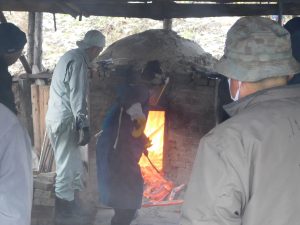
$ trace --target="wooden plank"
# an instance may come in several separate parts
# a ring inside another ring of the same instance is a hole
[[[50,90],[50,85],[44,86],[45,89],[44,92],[45,90],[44,97],[45,110],[47,113],[48,107],[49,96]]]
[[[41,144],[40,140],[41,140],[40,134],[39,117],[40,119],[39,104],[39,90],[38,85],[34,84],[32,85],[31,86],[31,92],[32,110],[33,127],[34,145],[34,146],[38,155],[40,154],[40,150]]]
[[[45,118],[44,114],[45,116],[44,105],[44,87],[43,85],[40,85],[38,86],[39,90],[39,108],[40,112],[39,117],[40,135],[40,142],[42,146],[44,138],[45,125],[44,118]]]
[[[31,139],[31,142],[34,143],[33,129],[32,112],[31,93],[31,87],[30,80],[28,79],[19,79],[18,84],[19,84],[20,92],[20,110],[21,120],[28,132]]]
[[[36,80],[37,79],[51,79],[52,75],[51,73],[47,72],[40,72],[42,73],[32,74],[22,74],[15,79],[22,78],[27,78]]]
[[[45,119],[48,107],[49,93],[50,86],[44,85],[42,86],[40,86],[40,91],[42,94],[41,93],[40,98],[42,98],[42,102],[40,103],[41,107],[40,119],[41,129],[41,136],[42,134],[44,138],[44,134],[46,130]]]
[[[44,92],[43,96],[44,100],[43,99],[44,105],[44,112],[43,121],[42,121],[44,124],[44,132],[46,133],[46,126],[45,121],[46,115],[48,108],[49,95],[50,89],[50,85],[46,85],[44,86],[43,87],[43,92]],[[53,152],[50,141],[47,135],[47,134],[44,134],[47,141],[46,142],[49,149],[49,158],[47,164],[49,168],[48,168],[50,173],[50,171],[54,171],[56,170],[53,170],[54,163],[53,165],[54,157]]]

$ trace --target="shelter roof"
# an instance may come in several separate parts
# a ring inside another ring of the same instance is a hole
[[[287,15],[300,15],[300,1],[296,0],[255,0],[196,0],[192,1],[180,0],[0,0],[0,9],[3,11],[21,11],[38,12],[61,13],[69,14],[75,17],[78,16],[88,16],[92,15],[99,16],[126,17],[161,19],[176,18],[199,17],[232,16],[266,15],[275,15],[280,12]]]

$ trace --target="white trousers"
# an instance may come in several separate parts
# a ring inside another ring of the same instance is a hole
[[[74,124],[74,120],[72,118],[62,121],[46,121],[46,129],[52,146],[54,150],[55,159],[56,165],[56,179],[55,188],[56,196],[59,198],[70,201],[74,200],[74,194],[75,190],[82,190],[84,186],[83,183],[83,164],[80,151],[81,146],[78,145],[78,133],[75,128]]]

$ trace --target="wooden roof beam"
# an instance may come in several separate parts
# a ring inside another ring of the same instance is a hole
[[[171,3],[168,1],[162,4],[158,3],[144,4],[146,3],[117,4],[113,3],[105,3],[91,4],[87,1],[76,1],[76,8],[72,7],[67,7],[63,9],[56,4],[46,4],[46,1],[18,1],[17,5],[15,1],[6,1],[0,0],[0,9],[4,11],[22,11],[39,12],[62,13],[71,13],[66,11],[66,9],[71,10],[73,16],[84,14],[83,15],[107,16],[120,17],[149,18],[158,20],[176,18],[185,18],[192,17],[196,18],[207,17],[230,16],[270,15],[274,15],[278,14],[278,4],[199,4],[181,4]],[[292,3],[283,4],[283,15],[300,15],[300,4]]]
[[[255,16],[266,15],[278,15],[278,4],[225,4],[227,5],[219,4],[172,4],[166,5],[144,4],[124,4],[120,5],[106,4],[99,5],[95,7],[90,9],[85,9],[92,15],[104,16],[125,17],[149,18],[158,20],[176,18],[185,18],[192,17],[196,18],[207,17],[234,16],[250,16],[257,15]],[[288,3],[290,4],[284,4],[283,13],[285,15],[300,15],[300,4]]]

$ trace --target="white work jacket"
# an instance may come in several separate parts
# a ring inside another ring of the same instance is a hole
[[[88,81],[88,74],[89,70],[88,67],[90,62],[88,57],[84,50],[77,48],[69,51],[62,56],[57,64],[53,74],[50,89],[50,94],[47,113],[46,120],[51,121],[62,121],[69,118],[74,118],[74,120],[79,120],[83,128],[89,126],[88,117],[87,104],[86,97],[87,99]]]
[[[30,225],[31,216],[33,184],[32,175],[32,165],[31,146],[27,131],[23,128],[15,115],[7,108],[4,105],[0,104],[0,225]]]
[[[246,97],[229,105],[225,109],[232,117],[212,130],[201,140],[190,181],[188,187],[182,211],[181,225],[300,225],[300,85],[291,85],[265,90]]]

